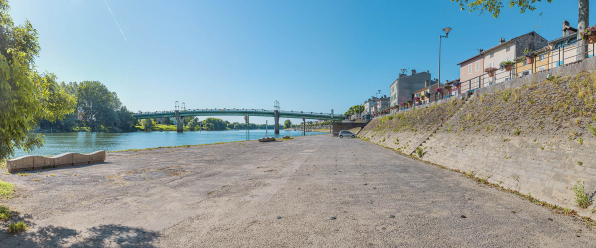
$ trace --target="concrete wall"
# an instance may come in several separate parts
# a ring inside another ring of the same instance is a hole
[[[596,126],[596,78],[584,71],[596,72],[596,58],[589,58],[581,62],[562,66],[477,90],[473,96],[455,112],[450,113],[445,122],[433,122],[434,118],[441,118],[438,114],[449,110],[450,102],[420,110],[402,113],[400,117],[394,116],[374,119],[358,136],[373,142],[409,154],[419,146],[426,152],[422,159],[430,162],[473,174],[488,181],[532,196],[543,201],[576,210],[580,215],[596,218],[590,210],[596,207],[594,203],[586,209],[577,207],[573,188],[580,180],[585,181],[586,193],[590,195],[596,194],[596,138],[588,129],[587,125]],[[411,122],[418,123],[431,122],[427,128],[418,128],[419,124],[413,124],[404,129],[399,127]],[[562,77],[556,80],[545,80],[548,74]],[[589,95],[579,96],[579,90]]]
[[[25,171],[30,170],[36,170],[50,168],[54,168],[97,163],[101,163],[105,161],[106,157],[106,152],[102,150],[88,154],[70,153],[66,153],[51,157],[33,156],[25,156],[9,160],[6,161],[6,165],[9,172]]]

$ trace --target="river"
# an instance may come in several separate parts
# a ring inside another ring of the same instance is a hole
[[[120,150],[152,148],[159,147],[189,145],[217,143],[222,142],[241,141],[246,140],[246,130],[229,130],[227,131],[185,131],[184,133],[170,132],[142,132],[120,133],[83,132],[57,133],[44,133],[45,137],[45,143],[43,147],[34,150],[28,154],[22,150],[16,150],[14,157],[18,157],[26,155],[34,155],[45,156],[56,155],[67,152],[87,153],[99,150],[114,151]],[[268,130],[268,136],[280,138],[286,135],[295,136],[302,136],[302,131],[290,131],[280,130],[280,135],[273,135],[273,130]],[[265,136],[265,130],[250,130],[250,140],[256,140]],[[307,135],[323,134],[316,132],[307,132]]]

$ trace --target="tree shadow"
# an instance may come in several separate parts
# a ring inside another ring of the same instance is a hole
[[[83,232],[63,227],[49,226],[40,228],[34,232],[28,231],[18,234],[11,234],[4,230],[0,234],[0,246],[9,247],[61,247],[65,246],[74,247],[147,247],[156,247],[151,243],[159,236],[157,232],[150,231],[140,228],[128,227],[120,225],[109,224],[93,227]]]

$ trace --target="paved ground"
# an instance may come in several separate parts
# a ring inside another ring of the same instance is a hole
[[[485,187],[458,174],[400,156],[389,150],[358,139],[341,139],[323,135],[270,143],[246,142],[133,152],[112,153],[104,164],[41,171],[27,176],[1,175],[0,180],[16,183],[19,194],[15,199],[0,202],[18,211],[18,215],[33,226],[25,233],[15,236],[0,232],[0,247],[60,246],[227,247],[286,247],[325,246],[329,247],[408,246],[445,247],[596,247],[596,232],[588,229],[580,222],[570,217],[558,215],[511,194]]]

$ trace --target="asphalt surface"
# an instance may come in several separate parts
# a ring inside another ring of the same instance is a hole
[[[333,138],[328,135],[319,135],[269,143],[245,142],[176,148],[110,153],[106,163],[30,172],[28,176],[0,175],[0,180],[15,183],[19,196],[0,202],[16,211],[12,221],[25,220],[32,228],[15,236],[0,230],[0,247],[270,247],[592,247],[596,247],[596,233],[574,218],[553,213],[518,196],[481,185],[459,174],[401,156],[390,150],[359,139]]]

